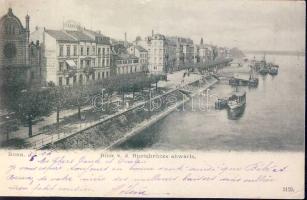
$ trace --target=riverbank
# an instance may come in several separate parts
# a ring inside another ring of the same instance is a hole
[[[124,142],[133,136],[138,134],[165,117],[191,99],[185,94],[179,91],[179,88],[172,90],[165,94],[154,98],[142,105],[136,107],[103,123],[98,124],[77,134],[73,135],[49,145],[45,148],[68,149],[82,149],[86,148],[97,149],[110,149]],[[203,84],[199,84],[200,79],[188,84],[190,85],[196,85],[195,90],[190,92],[192,95],[197,94],[216,83],[218,81],[213,78],[213,82],[203,82]]]
[[[198,89],[199,83],[198,82],[194,83],[194,89],[190,90],[191,94],[185,98],[185,99],[178,103],[174,106],[169,108],[168,109],[149,120],[146,120],[139,124],[131,131],[122,138],[112,143],[106,148],[105,147],[106,150],[115,148],[125,142],[132,137],[140,133],[153,125],[167,116],[171,113],[173,112],[179,107],[191,100],[191,97],[193,97],[200,94],[205,90],[209,88],[219,81],[218,80],[210,76],[211,80],[203,85],[199,88]],[[188,88],[191,89],[191,87]]]

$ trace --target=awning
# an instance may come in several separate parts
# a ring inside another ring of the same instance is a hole
[[[77,67],[75,62],[72,60],[67,60],[65,61],[68,66],[72,68],[76,68]]]

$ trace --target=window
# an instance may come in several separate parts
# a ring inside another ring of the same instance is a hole
[[[59,56],[63,56],[63,45],[60,45],[60,49]]]
[[[98,57],[98,66],[101,67],[101,59],[102,58]]]
[[[93,73],[92,76],[92,80],[95,80],[95,73]]]
[[[72,51],[74,51],[73,55],[76,56],[77,54],[77,47],[78,46],[74,45],[74,50]]]
[[[80,50],[81,52],[82,57],[84,54],[83,47],[82,46]]]
[[[81,85],[83,81],[83,77],[82,74],[80,75],[79,76],[79,82]]]
[[[69,85],[69,77],[67,77],[66,80],[66,85]]]
[[[103,59],[102,64],[102,66],[105,66],[105,59]]]
[[[59,71],[63,71],[64,69],[64,62],[60,62],[59,65]]]
[[[101,48],[98,48],[98,55],[101,55]]]
[[[35,78],[35,75],[33,71],[32,70],[30,77],[31,81],[32,80]]]
[[[90,60],[86,60],[86,67],[89,67],[90,65]]]
[[[132,73],[132,66],[130,66],[130,73]]]
[[[137,66],[135,66],[135,71],[134,69],[135,73],[137,70]]]
[[[100,72],[98,72],[98,79],[102,78],[100,76]]]
[[[67,56],[70,56],[70,46],[67,46],[67,51],[66,52]]]
[[[89,47],[87,47],[87,55],[89,55]]]
[[[107,78],[109,76],[109,72],[107,70],[106,75]]]
[[[109,55],[109,48],[107,48],[107,55]]]
[[[73,76],[73,83],[75,84],[77,80],[77,76],[75,76],[77,75]]]
[[[104,72],[102,72],[102,78],[104,78]]]
[[[106,62],[106,66],[109,66],[109,59],[107,57]]]
[[[61,76],[60,78],[59,76],[59,86],[62,86],[63,83],[61,82],[63,81]]]
[[[105,53],[105,48],[103,48],[102,50],[102,54],[104,57]]]
[[[95,55],[96,52],[94,51],[96,50],[95,47],[92,47],[92,55]]]
[[[84,60],[81,60],[81,68],[85,67],[84,66]]]

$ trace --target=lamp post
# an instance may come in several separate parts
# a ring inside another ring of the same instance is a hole
[[[105,88],[102,88],[101,92],[102,90],[102,105],[101,103],[102,106],[101,107],[103,112],[104,110],[103,106],[104,102],[104,94]]]

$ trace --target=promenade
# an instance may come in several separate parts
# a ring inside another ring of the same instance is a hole
[[[81,120],[69,122],[59,127],[59,129],[55,131],[56,130],[49,131],[45,128],[49,126],[54,126],[56,123],[56,112],[53,112],[50,116],[42,118],[43,119],[32,126],[33,136],[29,138],[28,135],[28,127],[19,126],[17,131],[10,132],[10,139],[14,138],[23,139],[30,147],[35,148],[41,148],[47,144],[52,143],[77,133],[85,130],[119,115],[120,115],[145,103],[146,101],[138,102],[131,106],[118,110],[117,112],[110,115],[98,116],[95,115],[95,111],[92,105],[88,105],[83,107],[81,111],[81,115],[85,113],[94,116],[92,120],[79,121]],[[179,87],[182,87],[198,80],[201,79],[201,75],[196,74],[192,74],[184,76],[185,71],[178,71],[167,75],[168,81],[158,81],[158,87],[167,89],[168,91],[172,91]],[[61,117],[60,122],[61,122],[66,118],[72,117],[78,113],[77,109],[69,109],[61,111],[60,116]],[[5,135],[1,135],[1,142],[6,140],[6,136]],[[130,94],[127,94],[128,97]]]

